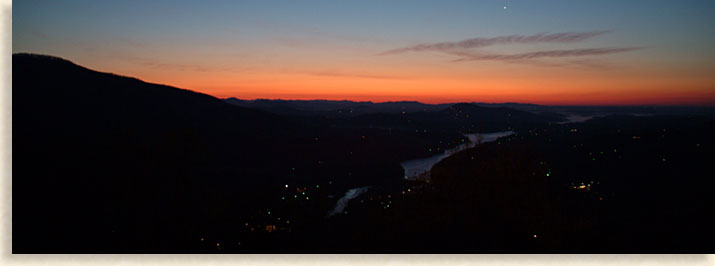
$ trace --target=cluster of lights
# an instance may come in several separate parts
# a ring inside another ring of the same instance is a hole
[[[571,188],[575,190],[580,190],[587,191],[587,192],[591,190],[592,184],[594,184],[593,180],[588,183],[580,183],[580,185],[574,185],[573,182]]]

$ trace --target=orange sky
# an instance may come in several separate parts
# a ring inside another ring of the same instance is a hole
[[[111,53],[85,53],[69,59],[93,69],[136,77],[149,82],[160,83],[202,92],[221,98],[234,97],[244,99],[316,99],[370,101],[380,102],[409,100],[430,103],[465,102],[516,102],[555,105],[715,105],[715,76],[711,72],[715,67],[715,61],[706,60],[710,54],[700,57],[653,57],[652,54],[670,54],[667,49],[649,48],[623,53],[571,58],[547,58],[529,61],[476,61],[454,62],[454,56],[437,52],[425,53],[407,53],[385,56],[375,55],[385,49],[373,47],[347,48],[342,44],[323,44],[320,49],[296,47],[294,43],[278,42],[277,48],[266,55],[258,52],[226,56],[220,53],[187,52],[183,49],[143,49],[138,52],[132,52],[117,48]],[[512,45],[489,50],[511,49],[513,54],[521,50],[555,49],[551,46],[537,47]]]
[[[19,1],[13,5],[12,51],[58,56],[95,70],[114,73],[201,92],[222,98],[314,99],[388,101],[415,100],[430,103],[461,102],[514,102],[561,105],[693,105],[715,105],[715,19],[715,1],[694,1],[684,4],[678,1],[614,0],[590,1],[508,1],[509,9],[504,8],[505,1],[384,1],[372,0],[350,1],[223,1],[212,3],[201,1],[90,1],[68,0],[64,1]]]
[[[324,70],[319,66],[303,65],[296,69],[285,69],[257,68],[239,71],[220,70],[178,70],[170,67],[126,68],[99,67],[98,69],[137,77],[149,82],[160,83],[202,92],[221,98],[234,97],[244,99],[266,98],[271,99],[314,99],[372,101],[376,102],[410,100],[428,103],[463,102],[515,102],[558,105],[712,105],[715,101],[715,78],[696,73],[679,73],[673,69],[660,70],[621,66],[611,70],[529,66],[494,63],[488,63],[480,69],[470,65],[456,66],[441,62],[445,67],[404,66],[399,69],[388,62],[385,67],[345,67],[338,70]]]

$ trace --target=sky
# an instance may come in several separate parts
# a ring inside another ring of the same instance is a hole
[[[461,102],[515,102],[557,105],[715,105],[715,0],[598,0],[485,0],[479,1],[373,0],[315,1],[311,0],[209,1],[76,1],[23,0],[13,2],[12,53],[27,52],[58,56],[95,70],[135,77],[148,82],[164,84],[206,93],[221,98],[234,97],[244,99],[315,99],[372,101],[376,102],[409,100],[430,103]]]

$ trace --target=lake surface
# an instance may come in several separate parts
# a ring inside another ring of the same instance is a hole
[[[428,173],[434,165],[443,159],[450,156],[455,153],[475,146],[479,143],[480,137],[482,143],[494,141],[501,137],[502,137],[514,134],[514,131],[501,131],[503,132],[484,133],[466,134],[470,142],[468,143],[462,144],[454,148],[447,150],[442,154],[435,155],[430,157],[411,160],[401,162],[401,165],[405,171],[405,179],[414,179],[421,175]]]
[[[568,114],[566,118],[565,117],[566,121],[558,122],[555,124],[560,124],[577,123],[581,123],[591,119],[595,117],[602,116],[604,115],[592,115],[592,116],[573,114]]]

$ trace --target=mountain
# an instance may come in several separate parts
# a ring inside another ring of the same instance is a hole
[[[349,117],[359,116],[364,114],[385,113],[398,114],[404,112],[413,112],[438,111],[446,108],[451,104],[425,104],[413,101],[404,101],[373,103],[369,101],[361,102],[348,101],[312,100],[269,100],[265,99],[247,100],[243,100],[231,97],[223,100],[229,103],[239,106],[258,109],[282,115],[299,116]]]
[[[231,201],[234,208],[252,208],[247,198],[260,198],[263,188],[276,181],[278,175],[271,172],[271,162],[266,160],[277,148],[270,145],[277,135],[296,127],[289,120],[270,113],[231,105],[211,96],[168,86],[146,83],[137,79],[93,71],[56,57],[27,54],[13,54],[13,218],[13,252],[102,252],[131,246],[139,250],[161,247],[169,248],[181,245],[184,238],[205,221],[211,221],[220,215],[204,206],[222,206]]]

